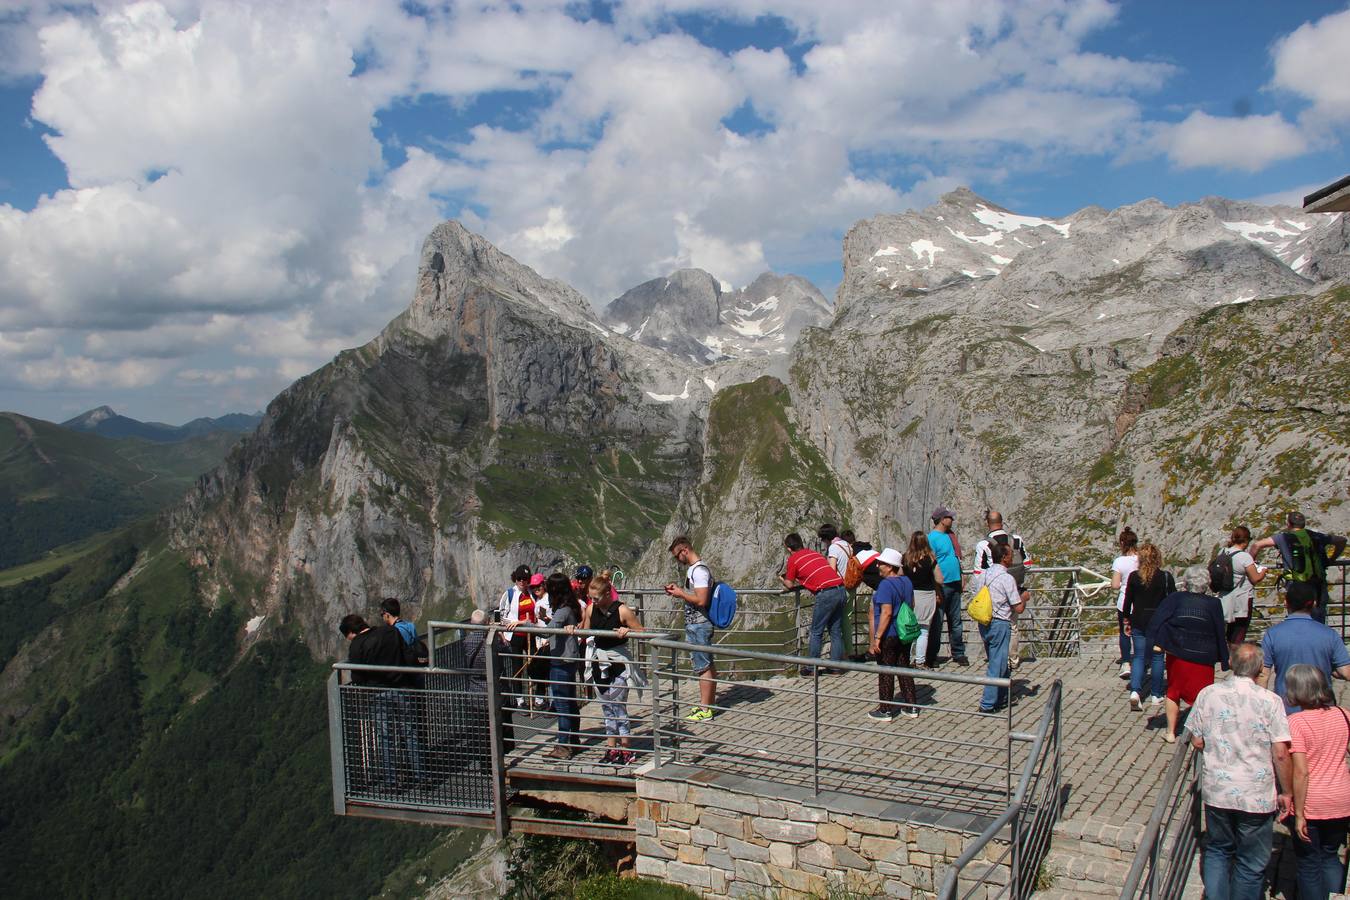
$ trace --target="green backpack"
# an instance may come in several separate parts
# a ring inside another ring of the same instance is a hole
[[[901,603],[895,617],[895,624],[897,635],[901,643],[910,644],[916,641],[920,634],[920,627],[912,605],[908,603]]]
[[[1325,568],[1326,558],[1324,554],[1318,551],[1307,529],[1298,529],[1290,533],[1289,545],[1291,566],[1285,577],[1292,581],[1309,582],[1321,582],[1325,580]]]

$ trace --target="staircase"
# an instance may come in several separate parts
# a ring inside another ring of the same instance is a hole
[[[1072,900],[1076,898],[1118,898],[1134,857],[1143,825],[1116,825],[1088,819],[1062,821],[1056,825],[1050,851],[1042,865],[1040,883],[1047,885],[1033,894],[1033,900]],[[1200,900],[1202,893],[1198,855],[1182,897]]]

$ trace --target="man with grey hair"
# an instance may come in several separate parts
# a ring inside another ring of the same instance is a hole
[[[1261,896],[1265,870],[1270,858],[1275,813],[1288,816],[1293,809],[1289,726],[1281,699],[1252,680],[1262,669],[1262,651],[1255,643],[1238,644],[1232,655],[1232,677],[1204,688],[1197,697],[1188,722],[1193,746],[1204,754],[1201,787],[1205,808],[1206,843],[1201,873],[1207,897],[1257,900]]]
[[[1194,706],[1199,693],[1214,682],[1215,664],[1229,668],[1229,646],[1226,639],[1226,627],[1221,600],[1208,594],[1208,571],[1204,566],[1187,568],[1182,577],[1182,589],[1165,597],[1151,618],[1147,632],[1147,642],[1165,651],[1168,682],[1165,698],[1166,730],[1161,734],[1164,742],[1175,743],[1181,701]]]

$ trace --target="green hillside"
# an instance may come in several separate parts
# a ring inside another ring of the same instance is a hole
[[[48,551],[118,527],[161,509],[182,495],[197,477],[221,461],[240,436],[219,431],[174,444],[157,444],[136,439],[114,440],[87,433],[76,432],[48,422],[11,413],[0,413],[0,570],[38,559]]]
[[[8,896],[155,897],[370,897],[387,887],[385,876],[446,838],[439,830],[335,818],[330,804],[325,693],[326,666],[315,662],[293,634],[262,642],[238,658],[244,599],[225,593],[209,609],[198,594],[194,571],[146,531],[134,529],[58,573],[0,590],[0,613],[21,632],[6,631],[6,660],[16,685],[0,700],[0,860]],[[108,591],[135,564],[136,571],[123,588]],[[27,611],[35,617],[18,623],[14,616]]]

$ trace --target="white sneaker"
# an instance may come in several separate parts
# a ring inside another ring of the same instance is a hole
[[[1165,697],[1153,695],[1148,698],[1146,702],[1150,706],[1155,706],[1163,704],[1165,701]]]
[[[1129,697],[1130,708],[1134,711],[1139,711],[1141,708],[1141,703],[1139,693],[1132,691]]]
[[[1128,679],[1131,674],[1131,664],[1127,662],[1122,664],[1119,673],[1119,677],[1122,679]]]

